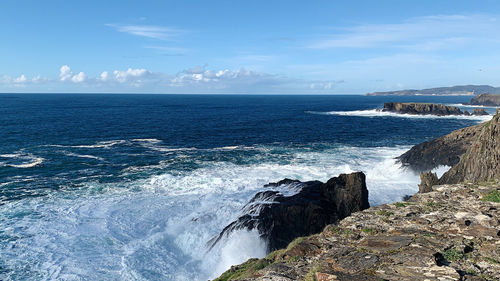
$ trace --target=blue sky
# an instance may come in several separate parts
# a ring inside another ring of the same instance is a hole
[[[488,84],[500,87],[500,1],[279,1],[111,1],[43,1],[1,0],[0,5],[0,92],[58,92],[197,93],[320,94],[363,94],[368,92],[465,84]]]

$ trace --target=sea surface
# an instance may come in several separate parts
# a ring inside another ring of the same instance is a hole
[[[360,171],[366,172],[370,204],[374,205],[396,201],[417,191],[418,175],[402,168],[393,158],[407,151],[413,145],[486,120],[491,117],[467,117],[407,116],[376,111],[387,101],[409,101],[457,104],[468,101],[471,97],[395,97],[327,96],[213,95],[20,94],[0,94],[0,280],[206,280],[217,276],[231,265],[242,262],[251,257],[265,257],[265,243],[254,232],[239,231],[209,251],[206,243],[243,212],[242,207],[256,192],[264,190],[263,184],[287,178],[324,181],[341,173]],[[438,173],[444,172],[447,167],[439,167]],[[284,193],[292,192],[283,188]]]

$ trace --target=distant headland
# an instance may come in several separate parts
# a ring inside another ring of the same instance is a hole
[[[366,96],[473,96],[479,94],[485,93],[496,94],[500,94],[500,87],[495,87],[488,85],[463,85],[459,86],[443,87],[424,89],[418,90],[414,89],[400,90],[396,91],[378,92],[367,93]]]

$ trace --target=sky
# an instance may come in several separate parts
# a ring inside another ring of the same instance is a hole
[[[364,94],[369,92],[473,84],[500,86],[500,1],[423,0],[417,1],[386,0],[370,1],[313,0],[305,1],[242,0],[222,1],[146,1],[109,0],[92,1],[47,0],[43,1],[1,0],[0,8],[0,92],[57,93],[109,93],[234,94]]]

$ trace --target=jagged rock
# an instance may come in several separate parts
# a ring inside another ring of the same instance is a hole
[[[464,109],[463,115],[466,116],[470,116],[471,115],[469,111],[465,110]]]
[[[463,113],[458,107],[452,106],[448,106],[440,104],[422,103],[407,103],[393,102],[384,103],[382,111],[393,112],[402,114],[425,115],[436,115],[440,116],[453,115],[463,115]]]
[[[460,158],[475,140],[479,134],[483,125],[479,124],[474,126],[468,127],[454,131],[449,134],[430,141],[427,141],[414,146],[408,151],[396,158],[402,165],[418,172],[431,170],[441,165],[450,166],[450,167],[456,165],[460,160]]]
[[[421,173],[420,174],[421,184],[419,184],[419,193],[424,193],[432,191],[432,186],[437,185],[439,181],[439,180],[436,173],[428,172],[423,172]]]
[[[490,115],[482,108],[476,108],[471,115],[481,116],[484,115]]]
[[[497,114],[488,122],[481,124],[481,131],[462,157],[458,164],[454,166],[441,177],[439,181],[441,183],[456,183],[465,181],[476,182],[495,180],[500,180],[500,114],[498,109]]]
[[[460,184],[435,186],[431,192],[415,194],[409,201],[382,205],[354,213],[337,224],[327,226],[321,233],[296,240],[285,249],[273,252],[259,262],[267,266],[254,271],[239,271],[233,280],[315,280],[354,280],[500,280],[500,202],[486,200],[488,194],[500,191],[500,183],[486,185]]]
[[[493,94],[483,93],[472,98],[469,104],[474,105],[493,106],[500,106],[500,95],[498,94]]]
[[[329,180],[325,183],[317,181],[303,182],[286,179],[277,183],[267,185],[271,187],[286,184],[301,188],[300,192],[292,196],[284,196],[276,191],[266,191],[257,193],[244,208],[247,213],[229,225],[211,242],[212,246],[225,236],[238,229],[246,229],[250,230],[257,229],[260,234],[268,243],[269,251],[284,247],[297,237],[320,232],[326,225],[335,223],[354,212],[369,208],[368,197],[368,192],[365,181],[365,175],[361,172],[347,174],[342,174]]]

